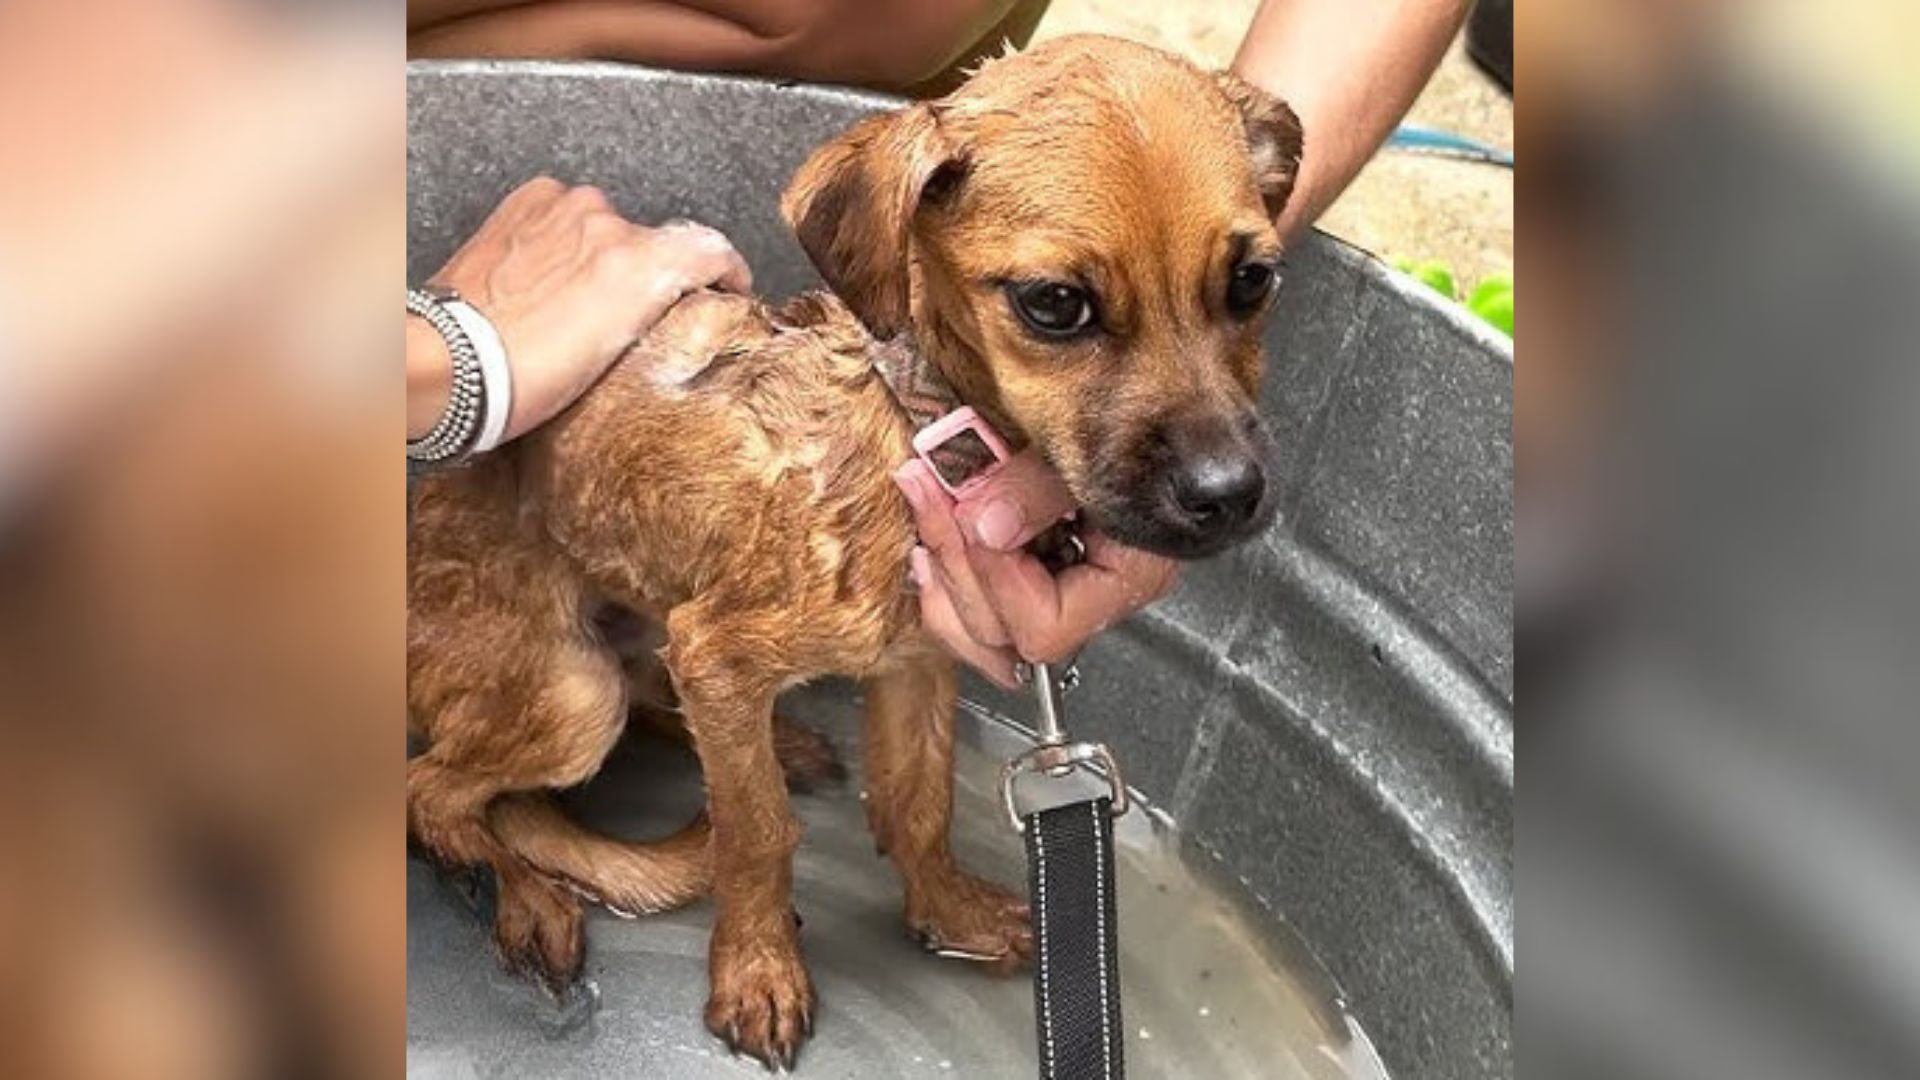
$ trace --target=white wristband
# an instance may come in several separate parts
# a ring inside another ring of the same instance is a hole
[[[474,454],[496,448],[503,440],[511,408],[512,381],[504,343],[497,331],[486,317],[463,299],[444,301],[443,307],[458,323],[474,346],[484,384],[485,413],[477,440],[471,450]]]

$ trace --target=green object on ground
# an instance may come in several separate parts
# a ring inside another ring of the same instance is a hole
[[[1513,305],[1514,283],[1511,274],[1489,275],[1476,285],[1465,302],[1466,308],[1511,338],[1514,324]],[[1450,267],[1435,260],[1417,261],[1399,256],[1391,261],[1392,266],[1449,299],[1458,302],[1459,294]]]
[[[1512,277],[1506,274],[1496,274],[1484,279],[1470,294],[1467,305],[1475,314],[1507,335],[1512,338],[1514,322],[1514,285]]]
[[[1448,299],[1457,300],[1458,294],[1453,276],[1449,267],[1437,261],[1429,260],[1413,264],[1403,269],[1413,277]]]
[[[1513,293],[1514,283],[1510,274],[1493,274],[1484,279],[1477,285],[1469,296],[1467,303],[1470,308],[1475,307],[1499,292]]]
[[[1475,314],[1511,338],[1513,334],[1514,320],[1514,293],[1510,283],[1503,288],[1487,289],[1488,282],[1476,289],[1468,306]]]

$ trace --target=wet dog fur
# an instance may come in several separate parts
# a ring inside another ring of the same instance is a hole
[[[818,738],[774,718],[775,695],[807,680],[838,674],[864,683],[864,780],[870,829],[902,877],[906,924],[926,943],[1020,965],[1032,947],[1022,899],[959,868],[949,849],[955,667],[922,629],[906,572],[914,521],[889,473],[910,456],[910,424],[867,364],[870,343],[904,334],[1010,440],[1033,445],[1060,471],[1093,524],[1130,543],[1181,558],[1206,555],[1259,530],[1270,514],[1256,404],[1264,313],[1227,303],[1237,267],[1278,259],[1272,220],[1289,193],[1300,154],[1300,127],[1287,107],[1236,79],[1119,39],[1080,36],[991,63],[951,97],[866,120],[815,152],[790,183],[781,209],[836,295],[806,293],[776,311],[753,299],[709,293],[686,298],[583,399],[553,423],[468,467],[436,473],[415,485],[409,543],[409,725],[421,750],[407,767],[410,838],[448,866],[491,868],[498,886],[495,938],[504,960],[561,990],[576,978],[583,960],[582,896],[630,913],[660,911],[710,894],[715,901],[706,1025],[735,1049],[789,1067],[811,1027],[814,998],[793,913],[791,857],[801,837],[782,772],[817,778],[835,767]],[[593,777],[629,719],[630,706],[652,725],[683,728],[699,756],[708,792],[707,812],[676,835],[646,844],[600,836],[569,820],[550,794]],[[1064,340],[1038,334],[1013,311],[1010,289],[1031,281],[1069,281],[1093,299],[1092,331]],[[1251,458],[1259,488],[1234,514],[1196,513],[1181,500],[1181,476]]]

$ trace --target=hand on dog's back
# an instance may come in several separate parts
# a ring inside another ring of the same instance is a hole
[[[687,293],[713,286],[744,293],[751,289],[751,272],[723,234],[694,223],[676,222],[653,228],[635,224],[618,215],[601,191],[589,186],[570,187],[545,176],[515,189],[431,280],[456,290],[496,325],[506,347],[514,387],[506,437],[512,439],[543,423],[570,405]]]

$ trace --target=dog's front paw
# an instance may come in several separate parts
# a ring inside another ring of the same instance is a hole
[[[584,920],[580,901],[570,890],[527,868],[499,876],[495,916],[495,939],[504,965],[513,972],[533,976],[557,999],[565,999],[579,976],[584,962]]]
[[[957,869],[946,869],[909,888],[906,916],[907,927],[929,951],[941,956],[984,963],[1004,974],[1025,966],[1033,952],[1029,905],[1006,889]]]
[[[811,1034],[814,991],[794,939],[759,942],[729,942],[717,930],[710,963],[711,993],[704,1013],[707,1029],[726,1042],[735,1053],[749,1053],[771,1069],[791,1070],[804,1040]]]

